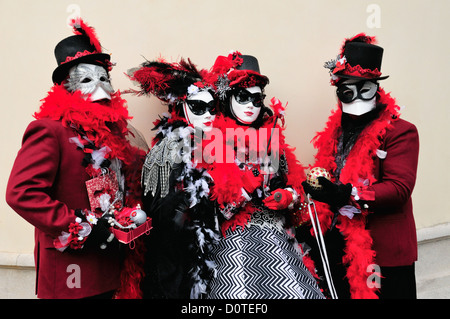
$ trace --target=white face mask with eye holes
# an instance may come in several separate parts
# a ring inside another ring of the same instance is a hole
[[[351,80],[347,80],[340,85],[337,90],[337,95],[342,104],[342,112],[350,115],[360,116],[369,112],[376,108],[376,95],[378,88],[378,84],[370,81]]]
[[[199,128],[205,132],[210,132],[213,127],[212,125],[215,118],[216,111],[214,105],[214,99],[212,95],[207,91],[198,91],[200,92],[190,95],[183,103],[183,108],[185,116],[189,123],[195,128]]]
[[[69,70],[69,78],[65,84],[66,89],[70,92],[80,91],[87,101],[97,101],[105,99],[111,100],[111,95],[114,91],[111,84],[107,71],[101,66],[92,64],[80,63]]]
[[[241,123],[247,125],[251,124],[256,121],[260,113],[264,98],[261,87],[257,86],[241,89],[237,94],[233,94],[231,98],[231,111],[235,118]]]

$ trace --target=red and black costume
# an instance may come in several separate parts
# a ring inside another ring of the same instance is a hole
[[[110,297],[122,287],[118,295],[138,297],[140,292],[132,289],[139,285],[140,267],[138,256],[140,248],[130,254],[128,249],[121,249],[117,241],[109,242],[103,250],[98,245],[107,242],[105,237],[110,237],[109,227],[93,207],[86,183],[102,175],[103,170],[112,170],[111,163],[118,164],[116,173],[123,177],[123,204],[132,207],[140,202],[139,170],[145,153],[130,144],[127,138],[129,132],[127,127],[130,117],[125,102],[118,92],[111,95],[110,101],[89,102],[79,91],[69,92],[64,85],[70,68],[80,63],[89,63],[103,66],[108,71],[111,66],[108,54],[101,53],[101,48],[93,28],[86,25],[80,18],[72,22],[76,35],[62,40],[54,51],[59,65],[53,74],[54,85],[43,100],[39,111],[34,114],[35,120],[27,128],[9,179],[6,196],[8,204],[20,215],[35,227],[35,263],[37,276],[36,289],[39,298],[83,298],[110,292]],[[68,283],[74,264],[80,271],[74,285]],[[133,276],[120,277],[124,265],[136,270]],[[103,188],[105,194],[109,191]]]
[[[163,60],[144,62],[139,68],[130,70],[130,79],[138,83],[140,90],[131,92],[156,97],[168,105],[168,111],[158,120],[154,122],[156,133],[142,169],[143,200],[144,210],[150,214],[153,222],[153,229],[150,235],[144,238],[147,253],[145,259],[144,276],[141,286],[144,298],[167,299],[201,299],[207,292],[210,280],[214,275],[214,264],[210,259],[211,246],[217,239],[219,231],[214,203],[209,198],[211,178],[207,171],[208,163],[194,162],[195,152],[203,153],[201,140],[196,139],[196,129],[189,123],[183,110],[183,104],[189,94],[189,89],[212,91],[210,84],[206,80],[205,70],[198,70],[192,62],[183,60],[177,63],[169,63]]]
[[[221,232],[220,240],[213,245],[212,258],[216,265],[216,275],[211,281],[211,290],[207,296],[212,299],[247,298],[265,298],[269,299],[286,298],[324,298],[314,279],[314,270],[302,246],[295,240],[293,230],[301,220],[298,212],[304,197],[301,182],[305,179],[304,168],[296,158],[293,148],[287,144],[283,133],[284,128],[278,124],[279,118],[284,123],[284,107],[278,99],[272,99],[269,107],[263,105],[264,94],[249,95],[247,88],[259,87],[262,91],[268,82],[268,78],[260,74],[258,62],[255,57],[234,52],[226,56],[218,56],[211,72],[217,79],[215,83],[216,93],[221,103],[221,114],[216,117],[213,126],[222,132],[219,144],[223,147],[223,157],[220,161],[216,159],[208,168],[213,181],[210,198],[216,201],[220,212],[219,217]],[[240,99],[242,103],[257,105],[260,110],[257,118],[246,126],[235,115],[230,105],[230,99],[239,94],[243,94]]]
[[[343,113],[341,100],[328,119],[325,129],[317,134],[312,143],[318,149],[313,166],[324,168],[331,173],[331,182],[322,179],[323,190],[315,190],[304,183],[305,191],[309,192],[315,200],[329,255],[331,271],[337,291],[338,298],[379,298],[389,294],[388,287],[384,287],[381,278],[381,295],[378,288],[380,273],[372,273],[380,268],[383,277],[385,267],[412,266],[417,259],[417,243],[411,196],[415,183],[418,160],[419,142],[417,129],[414,125],[400,118],[400,108],[390,94],[379,88],[376,93],[376,108],[358,117]],[[325,66],[330,69],[332,84],[337,86],[345,80],[352,79],[377,82],[388,77],[381,77],[381,60],[383,49],[374,44],[375,38],[360,34],[345,41],[339,56],[335,61],[327,62]],[[413,277],[408,283],[409,296],[415,296],[415,282]]]

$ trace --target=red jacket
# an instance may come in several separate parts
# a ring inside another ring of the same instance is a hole
[[[72,129],[63,127],[61,122],[48,119],[41,119],[32,122],[27,128],[23,138],[22,147],[19,151],[12,170],[7,187],[6,196],[7,203],[21,216],[35,227],[35,261],[37,276],[36,290],[39,298],[81,298],[91,296],[116,289],[119,285],[120,258],[118,245],[110,245],[104,250],[91,246],[76,250],[67,249],[63,253],[54,248],[53,241],[63,231],[68,231],[68,225],[75,221],[74,209],[90,208],[85,182],[89,177],[81,163],[84,156],[83,151],[79,150],[75,144],[69,142],[69,138],[76,136]]]
[[[368,215],[368,228],[373,239],[373,247],[376,252],[376,263],[381,266],[394,266],[409,265],[417,260],[417,241],[411,196],[415,183],[418,163],[419,139],[416,127],[403,119],[399,119],[393,122],[393,127],[387,130],[385,137],[379,149],[386,152],[385,159],[376,158],[375,167],[375,178],[379,181],[375,183],[368,189],[375,192],[375,200],[369,204],[369,209],[372,213]]]

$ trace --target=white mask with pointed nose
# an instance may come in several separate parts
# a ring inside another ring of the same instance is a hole
[[[80,91],[87,101],[98,101],[104,99],[111,99],[111,95],[114,91],[110,82],[108,74],[104,67],[97,65],[84,63],[80,63],[69,70],[69,77],[65,85],[66,89],[70,92]]]

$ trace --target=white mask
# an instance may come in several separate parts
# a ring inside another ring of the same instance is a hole
[[[341,84],[338,88],[337,93],[338,97],[341,101],[342,105],[342,112],[348,114],[359,116],[367,113],[371,111],[376,108],[376,93],[378,89],[378,85],[374,82],[369,81],[351,80],[347,80]],[[351,100],[351,102],[344,103],[343,100]]]
[[[376,97],[375,97],[370,100],[366,101],[359,99],[357,99],[349,103],[342,103],[342,112],[345,113],[353,115],[358,116],[365,114],[371,111],[376,108]]]
[[[207,91],[200,91],[197,93],[189,95],[187,99],[183,103],[183,107],[185,116],[189,123],[205,132],[208,132],[212,130],[212,125],[215,118],[215,110],[214,99],[212,95]]]
[[[232,95],[231,100],[231,109],[232,113],[238,121],[244,124],[250,124],[254,122],[258,117],[260,113],[264,96],[262,93],[262,89],[258,86],[243,89],[238,93]],[[259,94],[259,97],[255,99]]]
[[[69,92],[80,91],[87,100],[92,101],[98,101],[104,99],[111,99],[111,95],[114,91],[110,82],[107,71],[101,66],[92,64],[80,63],[69,70],[69,77],[65,86]]]

